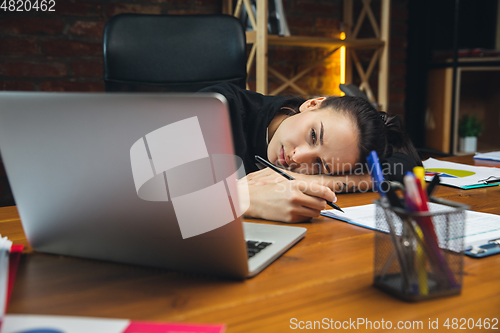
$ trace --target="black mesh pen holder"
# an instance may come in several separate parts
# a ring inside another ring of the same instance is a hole
[[[468,206],[437,198],[432,198],[431,202],[442,205],[437,208],[433,207],[430,212],[420,213],[410,213],[400,207],[393,207],[384,198],[376,201],[376,228],[382,232],[375,232],[374,271],[374,286],[393,295],[408,301],[419,301],[439,297],[460,294],[462,285],[463,263],[463,242],[465,227],[465,211]]]

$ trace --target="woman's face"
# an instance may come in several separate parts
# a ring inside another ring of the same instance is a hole
[[[285,169],[306,174],[331,174],[347,172],[353,169],[359,155],[358,144],[358,129],[351,119],[339,112],[335,112],[328,108],[320,108],[323,98],[306,101],[300,108],[301,112],[282,121],[270,139],[267,154],[270,162]]]

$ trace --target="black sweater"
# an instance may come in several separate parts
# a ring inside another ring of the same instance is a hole
[[[230,115],[235,152],[244,162],[245,170],[247,174],[259,170],[256,165],[254,156],[257,155],[267,158],[267,145],[266,138],[267,128],[276,114],[285,103],[290,100],[290,97],[278,96],[267,96],[254,92],[242,89],[232,84],[223,83],[199,90],[202,92],[214,92],[219,93],[227,98]],[[409,156],[402,153],[395,153],[388,157],[381,159],[382,166],[386,179],[391,180],[396,180],[401,182],[406,171],[410,171],[418,164]]]

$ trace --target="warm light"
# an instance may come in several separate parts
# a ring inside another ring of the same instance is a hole
[[[345,58],[346,50],[345,46],[342,46],[340,49],[340,82],[341,84],[345,84]],[[342,91],[340,96],[344,96],[345,95]]]
[[[345,46],[342,46],[340,49],[340,82],[341,84],[345,84],[345,64],[346,50]],[[340,38],[341,40],[345,40],[346,37],[345,32],[341,32],[340,34]],[[341,92],[341,96],[343,96],[346,94],[343,92]]]
[[[340,49],[340,80],[341,84],[345,84],[345,60],[346,50],[345,46],[342,46]]]

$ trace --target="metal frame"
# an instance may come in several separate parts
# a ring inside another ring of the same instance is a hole
[[[272,74],[284,83],[269,94],[277,94],[289,86],[302,95],[307,95],[306,91],[297,86],[294,82],[322,63],[341,46],[346,46],[346,65],[346,83],[352,83],[352,64],[361,78],[360,90],[364,91],[372,102],[377,103],[381,110],[387,111],[388,107],[389,85],[389,52],[390,18],[390,0],[381,0],[381,20],[378,24],[371,6],[372,0],[361,0],[363,7],[354,25],[353,16],[353,0],[344,0],[343,17],[343,28],[346,35],[345,40],[331,38],[298,36],[282,37],[267,34],[267,8],[268,0],[256,0],[257,10],[256,18],[251,7],[250,0],[238,0],[234,11],[232,11],[231,0],[224,0],[223,9],[225,13],[239,17],[241,13],[241,7],[245,6],[254,31],[247,32],[247,43],[252,45],[247,64],[247,73],[252,67],[255,60],[256,67],[256,91],[263,94],[268,94],[268,74]],[[324,57],[292,77],[288,78],[269,66],[267,55],[268,45],[282,45],[306,47],[322,47],[334,49]],[[356,53],[357,49],[371,49],[375,50],[367,69],[364,69]],[[357,36],[365,19],[368,19],[376,38],[364,39],[358,39]],[[378,71],[378,95],[376,99],[369,81],[378,61],[379,66]]]

